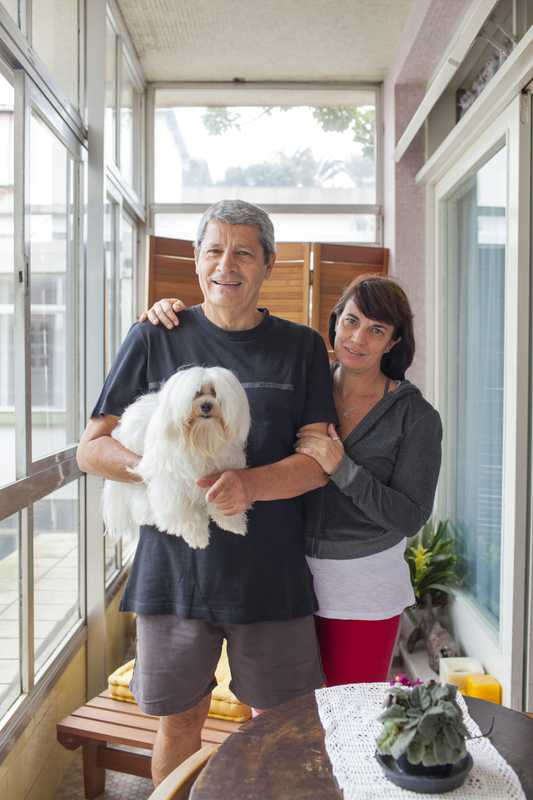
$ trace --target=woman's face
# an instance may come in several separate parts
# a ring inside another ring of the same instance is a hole
[[[394,327],[387,323],[367,318],[359,309],[353,300],[349,300],[337,322],[334,349],[337,360],[345,367],[356,372],[362,373],[380,368],[381,360],[384,354],[390,350],[400,339],[393,340]]]

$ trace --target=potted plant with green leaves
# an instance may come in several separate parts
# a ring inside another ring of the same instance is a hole
[[[440,655],[457,655],[456,646],[448,632],[435,615],[435,607],[444,607],[452,590],[461,584],[460,565],[453,528],[448,520],[439,521],[429,520],[418,534],[410,540],[405,555],[410,571],[411,580],[417,605],[407,610],[407,615],[415,627],[407,639],[407,650],[412,653],[420,637],[425,639],[432,667],[438,672],[438,659]]]
[[[463,720],[463,713],[457,701],[457,687],[449,685],[441,685],[433,681],[413,686],[394,686],[388,691],[385,709],[378,719],[383,725],[383,729],[377,739],[377,758],[387,777],[396,784],[413,791],[432,793],[451,791],[462,784],[472,766],[472,759],[466,748],[465,742],[470,737]]]

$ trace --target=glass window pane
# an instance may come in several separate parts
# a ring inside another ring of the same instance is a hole
[[[134,114],[136,107],[136,103],[134,83],[129,66],[122,50],[121,51],[121,73],[120,114],[120,170],[123,178],[129,185],[134,186],[134,127],[135,125]]]
[[[118,541],[106,534],[104,537],[105,557],[105,580],[106,586],[111,582],[118,572],[119,567],[118,560]]]
[[[50,71],[60,88],[65,94],[74,107],[78,108],[78,63],[79,59],[78,44],[78,3],[74,0],[32,0],[32,41],[33,47]]]
[[[14,145],[13,134],[14,90],[10,83],[0,74],[0,446],[3,457],[0,461],[0,486],[13,482],[16,476],[15,442],[14,391],[15,362],[14,341],[14,223],[13,210],[14,188]]]
[[[500,611],[500,567],[501,541],[504,369],[504,304],[506,237],[506,149],[502,147],[448,202],[448,250],[458,265],[451,294],[450,339],[452,343],[450,384],[455,393],[457,428],[454,434],[456,468],[455,477],[455,520],[465,556],[467,571],[465,585],[476,601],[494,620],[498,620]]]
[[[31,378],[32,400],[32,446],[33,460],[63,448],[77,438],[74,429],[74,362],[73,319],[75,315],[72,298],[73,266],[69,261],[72,252],[69,246],[69,207],[72,196],[72,167],[66,149],[46,126],[37,117],[32,116],[30,164],[31,306]]]
[[[132,222],[124,213],[121,220],[121,239],[119,285],[120,299],[120,315],[119,338],[117,345],[124,339],[133,322],[134,302],[134,280],[135,228]]]
[[[376,217],[372,215],[340,214],[322,214],[287,213],[270,215],[274,225],[276,241],[281,242],[302,241],[348,243],[375,243],[377,234]],[[157,213],[154,220],[155,235],[160,236],[194,240],[198,224],[201,217],[201,213]]]
[[[117,212],[116,204],[108,198],[105,205],[104,229],[105,280],[104,291],[104,346],[105,368],[106,374],[111,367],[116,351],[116,337],[115,333],[116,327],[116,275],[115,264],[116,242],[116,229],[115,220]]]
[[[0,719],[21,693],[20,658],[21,619],[19,594],[20,588],[20,558],[19,513],[0,521]]]
[[[18,15],[18,0],[2,0],[2,5],[5,9],[13,18],[17,25],[19,24]]]
[[[116,100],[117,96],[116,73],[116,42],[117,38],[114,30],[108,19],[106,33],[106,99],[105,122],[105,138],[106,160],[113,162],[116,158]]]
[[[75,480],[34,504],[34,580],[35,672],[37,673],[59,644],[81,617],[79,579],[79,484]]]
[[[186,202],[211,204],[222,197],[239,198],[260,204],[282,203],[287,204],[374,204],[376,200],[375,131],[375,105],[369,98],[369,105],[329,108],[306,106],[280,107],[169,107],[168,90],[159,90],[156,95],[155,134],[155,202]]]

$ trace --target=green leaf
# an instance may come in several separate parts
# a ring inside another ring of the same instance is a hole
[[[384,722],[392,720],[398,723],[407,721],[407,717],[405,709],[401,706],[395,704],[390,706],[381,713],[378,717],[378,721]]]
[[[391,755],[396,759],[403,755],[406,750],[416,734],[416,729],[404,731],[398,735],[395,741],[391,747]]]
[[[419,736],[415,736],[411,742],[406,752],[408,761],[412,764],[419,764],[422,760],[424,746]]]

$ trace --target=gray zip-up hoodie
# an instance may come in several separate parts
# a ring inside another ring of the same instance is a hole
[[[439,414],[423,397],[418,388],[405,380],[396,390],[385,395],[350,433],[344,441],[345,454],[339,467],[326,487],[306,495],[306,555],[320,558],[343,559],[357,558],[380,552],[417,533],[431,514],[441,461],[442,426]]]

